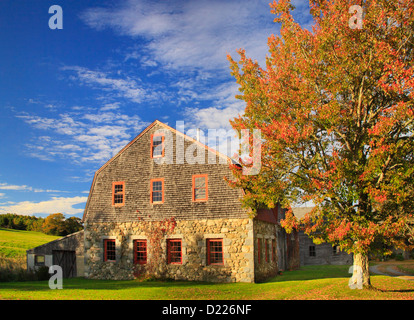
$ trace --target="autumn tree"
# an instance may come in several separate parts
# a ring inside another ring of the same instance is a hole
[[[61,213],[54,213],[45,218],[42,227],[42,231],[47,234],[55,235],[60,236],[65,236],[72,233],[79,231],[83,229],[83,227],[81,223],[81,219],[76,217],[71,217],[65,220],[65,216]]]
[[[56,213],[50,215],[46,217],[42,227],[44,233],[52,235],[62,235],[65,226],[64,221],[65,219],[63,214],[61,213]]]
[[[318,243],[328,242],[354,254],[354,270],[362,270],[364,287],[370,287],[368,256],[376,252],[384,253],[388,246],[406,247],[414,244],[409,222],[414,209],[413,174],[414,169],[413,146],[413,128],[414,112],[413,99],[414,7],[411,0],[388,1],[380,0],[351,1],[347,0],[310,0],[313,23],[311,30],[307,30],[294,21],[292,13],[294,9],[289,0],[278,0],[270,4],[272,13],[276,15],[275,21],[281,24],[280,36],[271,35],[268,40],[269,53],[264,68],[247,56],[244,50],[239,50],[240,59],[235,60],[229,56],[232,72],[240,86],[241,94],[236,97],[246,102],[244,114],[230,121],[234,129],[260,129],[262,135],[261,170],[258,175],[243,175],[239,165],[232,167],[236,179],[230,184],[245,189],[244,205],[254,209],[262,205],[271,207],[280,201],[286,208],[311,200],[316,207],[301,221],[297,221],[289,210],[284,221],[285,229],[301,228]],[[356,4],[360,5],[363,13],[362,28],[355,27],[350,21],[355,13],[350,7]],[[242,166],[248,165],[240,159]]]
[[[80,218],[76,217],[70,217],[66,219],[64,223],[64,231],[66,234],[70,234],[83,230],[82,220]]]

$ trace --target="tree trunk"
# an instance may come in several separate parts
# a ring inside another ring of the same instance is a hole
[[[353,289],[357,288],[360,289],[367,288],[371,288],[369,269],[368,255],[366,254],[356,253],[358,254],[354,254],[353,273],[352,277],[349,282],[349,286]]]

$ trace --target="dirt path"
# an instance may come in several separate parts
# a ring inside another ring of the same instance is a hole
[[[414,281],[414,275],[406,272],[404,272],[397,267],[399,265],[414,266],[414,262],[412,260],[408,261],[394,261],[380,262],[376,265],[370,266],[370,270],[372,273],[389,276],[396,277],[403,280]]]

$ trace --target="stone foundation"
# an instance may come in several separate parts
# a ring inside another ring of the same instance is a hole
[[[255,282],[253,227],[253,220],[246,218],[244,219],[218,219],[178,220],[174,231],[166,236],[161,240],[162,254],[160,262],[152,276],[159,278],[168,278],[178,280],[185,280],[219,282]],[[133,239],[147,239],[148,260],[151,260],[151,250],[142,222],[121,222],[119,223],[85,223],[85,274],[86,278],[122,280],[121,279],[134,279],[136,271],[144,268],[133,264]],[[208,265],[207,256],[207,239],[223,239],[223,265]],[[182,264],[167,264],[167,239],[182,239]],[[116,249],[116,261],[104,261],[103,239],[115,239]]]
[[[277,259],[276,227],[274,224],[262,221],[256,219],[254,222],[254,249],[255,281],[258,282],[262,281],[270,277],[276,276],[278,272]]]

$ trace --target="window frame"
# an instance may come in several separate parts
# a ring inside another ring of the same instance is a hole
[[[316,257],[316,246],[314,245],[309,245],[309,257]]]
[[[164,146],[165,140],[165,135],[162,133],[156,133],[151,135],[151,148],[150,150],[151,154],[151,158],[161,158],[165,156],[165,144]],[[154,157],[154,138],[161,136],[161,145],[162,151],[161,155],[155,155]]]
[[[261,238],[257,238],[258,242],[257,243],[258,260],[257,259],[258,263],[259,265],[261,262],[261,246],[262,248],[261,240],[262,240]]]
[[[272,239],[272,261],[275,262],[276,262],[276,240],[274,239]]]
[[[134,261],[134,264],[138,264],[142,265],[147,264],[148,258],[148,251],[147,240],[145,239],[134,239],[133,242]],[[145,243],[145,251],[140,251],[141,253],[144,252],[145,257],[145,261],[143,260],[138,260],[138,253],[137,248],[138,248],[137,244],[140,243],[138,242]]]
[[[183,250],[182,243],[182,239],[167,239],[167,264],[171,264],[180,265],[182,264],[183,259],[182,248]],[[175,261],[172,261],[172,253],[176,253],[179,252],[180,256],[180,260],[179,262]],[[172,247],[173,247],[172,244],[175,243],[180,243],[180,251],[171,251]]]
[[[164,203],[164,178],[158,178],[154,179],[151,179],[150,182],[150,203],[153,204],[160,204]],[[158,182],[161,181],[162,185],[162,190],[160,191],[154,191],[157,192],[161,192],[162,200],[160,201],[153,201],[153,182]]]
[[[265,262],[268,263],[269,261],[269,240],[267,239],[265,239]]]
[[[198,174],[192,176],[192,201],[195,202],[204,202],[208,201],[208,174]],[[204,189],[202,188],[195,188],[195,179],[197,178],[205,178],[205,188],[204,186],[205,192],[205,198],[199,199],[195,199],[195,190],[198,189]]]
[[[35,266],[45,266],[46,258],[45,260],[45,255],[41,255],[43,254],[39,255],[35,255],[34,257],[34,260]],[[39,262],[37,259],[40,257],[44,258],[43,259],[43,262]]]
[[[118,181],[112,183],[112,205],[115,206],[124,206],[125,204],[125,181]],[[122,203],[115,203],[115,195],[122,195]],[[115,192],[115,186],[119,186],[117,185],[122,185],[122,192]]]
[[[116,240],[114,239],[103,239],[104,253],[104,262],[115,262],[116,260]],[[108,249],[107,244],[109,243],[113,243],[114,245],[113,253],[114,255],[114,259],[108,259]]]
[[[224,252],[223,239],[221,238],[208,238],[210,239],[206,239],[207,253],[207,265],[224,265]],[[211,262],[211,253],[220,253],[221,255],[221,262]],[[221,244],[221,251],[211,251],[211,243],[213,242],[220,242]]]

